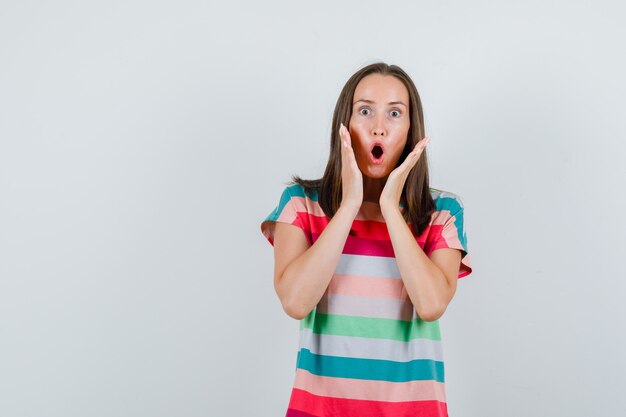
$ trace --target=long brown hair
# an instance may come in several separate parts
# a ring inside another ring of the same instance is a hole
[[[409,94],[409,106],[410,124],[406,145],[396,166],[400,165],[418,142],[425,137],[424,119],[421,102],[418,92],[412,80],[399,66],[378,62],[363,67],[351,76],[344,86],[338,98],[333,115],[330,142],[330,154],[323,177],[315,180],[305,180],[295,174],[291,176],[291,184],[296,183],[300,185],[309,193],[313,188],[318,194],[318,203],[328,217],[332,218],[340,206],[342,197],[341,172],[341,143],[339,133],[340,122],[348,128],[352,112],[352,105],[354,93],[358,84],[365,76],[375,73],[383,75],[392,75],[401,81],[407,89]],[[401,202],[405,208],[403,215],[405,220],[416,236],[420,236],[430,222],[430,217],[435,208],[435,204],[430,193],[429,182],[429,174],[426,150],[425,148],[418,161],[408,175],[402,193]]]

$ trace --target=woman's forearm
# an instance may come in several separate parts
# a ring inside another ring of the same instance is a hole
[[[288,265],[280,280],[280,291],[287,301],[284,303],[293,318],[301,319],[307,316],[320,300],[325,292],[336,269],[353,221],[358,211],[358,207],[346,206],[342,205],[329,222],[313,245]]]
[[[454,293],[450,287],[443,273],[428,257],[415,239],[397,207],[393,207],[386,209],[383,205],[383,211],[400,274],[408,295],[418,315],[425,321],[432,321],[438,319],[443,313]]]

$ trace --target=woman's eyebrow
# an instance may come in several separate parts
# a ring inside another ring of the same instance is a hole
[[[367,99],[361,99],[354,102],[353,105],[359,102],[360,101],[367,103],[375,103],[374,101]],[[406,107],[406,103],[405,105],[402,101],[392,101],[387,104],[400,104]]]

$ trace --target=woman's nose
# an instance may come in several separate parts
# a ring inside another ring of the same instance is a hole
[[[372,135],[375,136],[384,136],[385,134],[385,129],[383,123],[380,121],[376,121],[372,129]]]

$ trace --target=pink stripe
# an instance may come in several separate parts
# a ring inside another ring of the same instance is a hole
[[[294,388],[298,388],[319,396],[365,400],[386,401],[411,401],[434,400],[446,402],[445,384],[431,380],[419,380],[404,382],[395,382],[318,376],[298,367],[295,378]]]
[[[456,248],[463,248],[458,237],[458,230],[454,224],[455,219],[448,210],[442,210],[438,216],[433,219],[431,226],[430,234],[436,237],[435,242],[440,235],[445,240],[448,246],[447,247]],[[437,248],[446,247],[440,241],[431,251]]]
[[[285,205],[282,210],[277,220],[283,222],[292,223],[296,217],[307,217],[305,201],[301,198],[291,198]]]
[[[394,257],[394,253],[391,240],[374,240],[365,238],[351,237],[346,241],[344,248],[343,253],[356,255],[371,256]]]
[[[307,198],[293,196],[291,199],[297,208],[297,211],[308,211],[309,214],[320,217],[326,216],[318,202]],[[361,221],[368,221],[385,222],[381,212],[376,211],[376,209],[365,208],[362,205],[354,220]],[[364,217],[364,213],[367,213],[369,218]],[[404,211],[403,206],[399,210]],[[362,204],[366,204],[369,202],[365,202]]]
[[[445,244],[441,242],[435,245],[431,251],[443,247],[462,249],[463,247],[458,237],[457,228],[452,224],[449,229],[444,233],[442,231],[442,236],[445,241]]]
[[[451,216],[451,212],[448,210],[439,210],[441,211],[436,211],[432,213],[430,226],[431,225],[442,225],[446,223]]]
[[[328,293],[373,297],[379,297],[399,299],[403,300],[408,299],[408,294],[401,278],[384,278],[365,276],[338,274],[334,274],[328,286]]]
[[[442,248],[451,248],[464,250],[459,238],[458,230],[454,224],[454,220],[451,216],[449,211],[446,210],[441,213],[447,213],[447,216],[439,216],[435,218],[431,227],[430,233],[433,237],[428,240],[436,242],[434,245],[426,245],[426,249],[425,253],[429,256],[434,250]],[[471,263],[469,253],[462,258],[458,276],[459,279],[470,274],[472,271]],[[445,230],[443,224],[449,222],[449,224]]]
[[[383,318],[396,320],[411,321],[416,317],[416,313],[412,303],[409,299],[402,301],[395,299],[376,297],[347,296],[335,294],[324,294],[317,305],[317,313],[326,314],[379,318]],[[336,298],[343,298],[340,301]]]
[[[297,211],[306,212],[310,215],[321,217],[326,217],[321,207],[318,202],[302,197],[293,196],[290,201],[294,203],[297,208]]]

